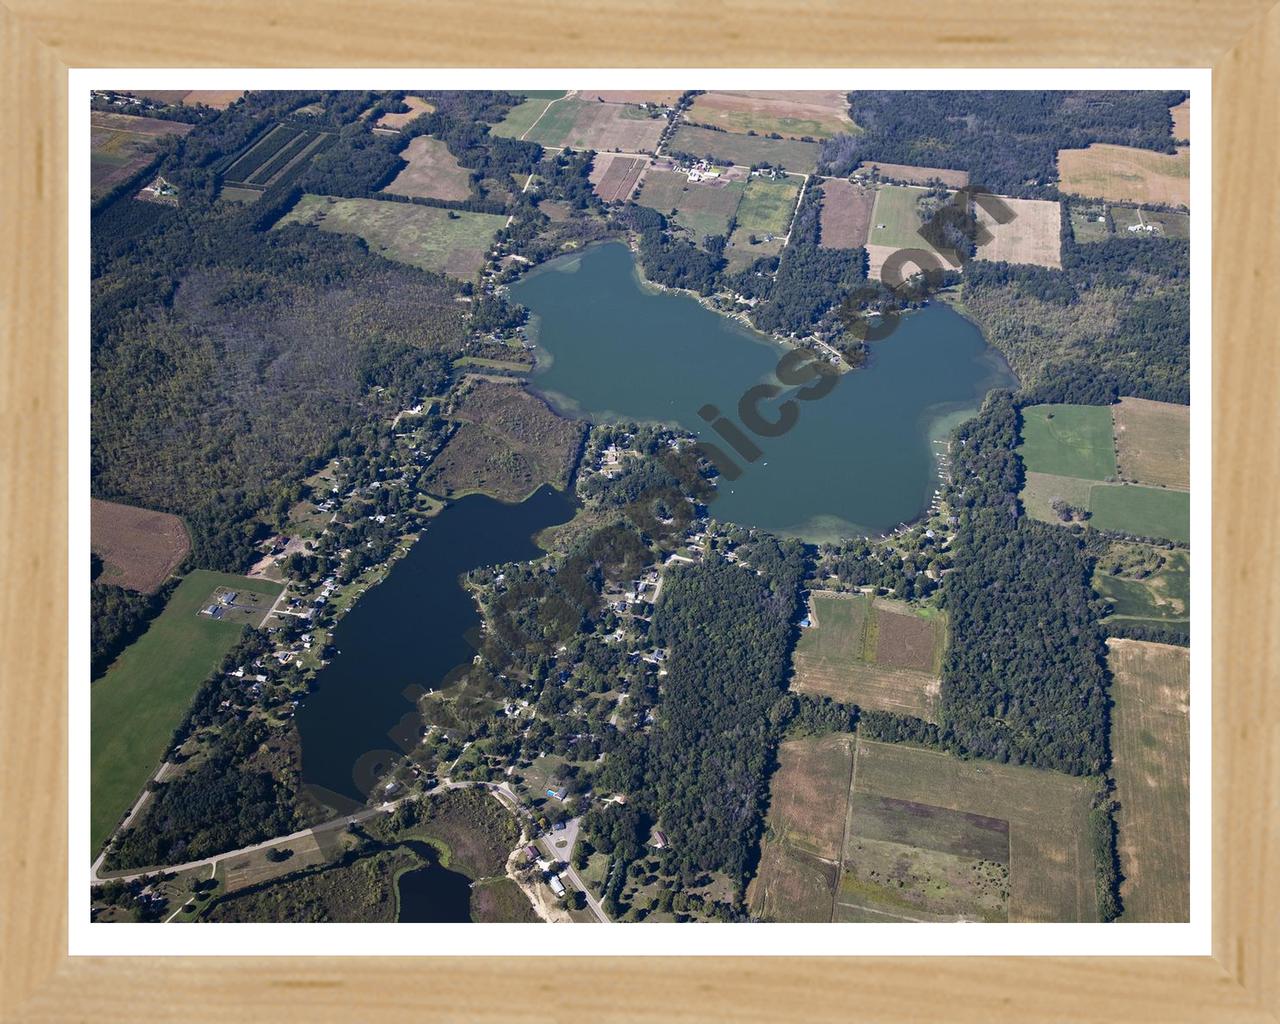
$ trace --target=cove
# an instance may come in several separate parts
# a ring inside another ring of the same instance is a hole
[[[891,337],[873,344],[868,366],[842,376],[828,396],[800,404],[799,423],[782,438],[753,438],[765,454],[752,465],[737,459],[744,472],[735,482],[722,479],[711,510],[714,517],[818,542],[856,534],[881,533],[918,517],[926,508],[939,476],[932,440],[978,407],[990,388],[1016,386],[1016,380],[999,354],[988,346],[977,327],[943,304],[936,303],[902,318]],[[710,402],[741,426],[736,409],[744,390],[758,383],[776,382],[773,371],[785,349],[771,339],[680,294],[658,291],[641,280],[632,254],[623,243],[607,243],[548,262],[511,286],[511,298],[529,308],[540,357],[534,384],[559,410],[601,421],[661,422],[675,425],[730,450],[697,412]],[[761,413],[773,419],[773,403],[763,403]]]
[[[447,869],[438,862],[438,854],[429,844],[409,839],[401,844],[412,849],[427,861],[426,865],[401,874],[397,881],[399,904],[398,922],[411,923],[462,923],[471,921],[470,910],[471,880],[463,874]]]
[[[316,676],[315,687],[297,711],[302,757],[301,780],[309,795],[343,814],[363,803],[384,767],[417,742],[421,723],[415,699],[427,688],[440,688],[450,671],[470,661],[475,651],[467,636],[480,626],[479,612],[458,577],[475,567],[538,557],[542,553],[532,538],[539,530],[571,519],[575,506],[569,495],[544,486],[520,504],[504,504],[479,493],[458,499],[429,521],[421,536],[380,583],[364,593],[333,631],[332,642],[338,652]]]

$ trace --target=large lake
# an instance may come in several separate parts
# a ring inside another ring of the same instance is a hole
[[[754,438],[764,454],[734,481],[722,480],[711,513],[716,517],[820,542],[855,533],[878,534],[921,515],[939,479],[933,441],[978,407],[988,390],[1017,383],[1007,366],[974,325],[939,302],[901,319],[892,336],[874,344],[869,366],[843,376],[826,397],[801,403],[799,423],[782,438]],[[736,410],[744,390],[760,382],[776,382],[773,371],[785,349],[763,335],[706,308],[687,295],[658,291],[642,282],[628,247],[610,242],[549,262],[512,286],[511,297],[534,312],[532,329],[541,351],[535,385],[561,410],[593,419],[673,423],[729,450],[697,412],[710,402],[741,426]],[[771,402],[760,410],[772,419]]]
[[[417,743],[422,722],[415,700],[426,689],[439,689],[450,671],[469,662],[476,651],[469,638],[480,625],[479,609],[460,583],[460,575],[479,566],[536,558],[543,553],[533,541],[533,534],[572,517],[575,505],[567,495],[544,486],[523,503],[507,505],[477,494],[454,501],[434,518],[407,554],[393,566],[384,581],[364,594],[335,628],[332,640],[339,653],[317,674],[316,689],[301,704],[297,716],[302,752],[302,782],[315,798],[343,813],[362,803],[376,779],[394,759]]]

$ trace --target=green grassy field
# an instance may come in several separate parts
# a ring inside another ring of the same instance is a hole
[[[1091,524],[1099,529],[1131,533],[1139,536],[1162,538],[1182,542],[1190,542],[1190,497],[1189,492],[1137,486],[1107,486],[1097,485],[1091,489],[1090,500]]]
[[[370,199],[348,199],[306,194],[279,223],[279,227],[294,223],[315,225],[322,230],[356,235],[363,239],[372,251],[386,258],[464,280],[472,278],[483,265],[484,255],[498,230],[504,226],[506,219],[503,215],[448,210],[413,204]]]
[[[1093,577],[1093,586],[1096,592],[1110,602],[1111,608],[1104,622],[1127,623],[1158,626],[1186,634],[1189,630],[1190,586],[1190,553],[1183,550],[1160,551],[1140,545],[1117,545],[1112,546],[1112,553],[1129,551],[1150,553],[1136,565],[1121,564],[1104,566],[1101,559]],[[1158,561],[1163,563],[1156,567],[1142,565],[1142,561]]]
[[[281,584],[197,569],[185,577],[148,631],[130,646],[91,689],[91,840],[95,853],[110,835],[119,819],[125,814],[160,761],[198,686],[213,672],[244,630],[242,625],[197,614],[219,585],[275,597],[281,591]]]
[[[522,93],[527,97],[525,101],[512,108],[501,122],[491,128],[492,134],[504,137],[519,138],[537,121],[552,101],[561,98],[566,94],[562,91],[539,91]]]
[[[1117,475],[1111,412],[1108,407],[1071,405],[1038,405],[1023,408],[1022,443],[1017,450],[1028,471],[1091,480],[1106,480]]]
[[[765,178],[753,177],[747,184],[737,211],[737,226],[735,233],[764,235],[768,234],[781,235],[787,232],[794,212],[800,181],[791,177],[776,182]]]
[[[1070,216],[1073,234],[1077,243],[1082,244],[1104,241],[1112,235],[1105,221],[1099,222],[1097,218],[1101,215],[1099,210],[1084,210],[1074,206]]]
[[[668,149],[674,152],[684,152],[700,157],[712,157],[745,166],[764,163],[782,167],[791,172],[809,174],[815,170],[820,148],[819,144],[715,131],[683,124],[677,128]]]
[[[867,241],[868,245],[885,246],[897,249],[935,249],[919,233],[922,222],[918,201],[926,194],[927,189],[894,185],[882,185],[877,191]]]

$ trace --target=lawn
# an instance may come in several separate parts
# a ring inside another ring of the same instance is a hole
[[[1022,442],[1017,450],[1028,471],[1091,480],[1104,480],[1117,477],[1111,413],[1108,407],[1071,405],[1039,405],[1025,407],[1022,411]]]
[[[1117,800],[1118,847],[1124,880],[1122,884],[1123,922],[1177,922],[1189,920],[1189,661],[1187,648],[1129,640],[1108,640],[1108,664],[1113,674],[1111,732]]]
[[[413,204],[369,199],[349,199],[307,194],[302,197],[291,211],[278,223],[278,228],[293,223],[314,225],[325,231],[357,235],[364,240],[372,251],[388,259],[466,280],[478,273],[494,236],[506,223],[503,215],[450,210]]]
[[[282,588],[277,583],[196,569],[182,580],[164,609],[143,636],[130,646],[91,689],[91,841],[95,853],[111,834],[121,817],[127,812],[164,755],[171,738],[200,684],[211,674],[242,633],[242,625],[197,614],[219,586],[275,597]]]

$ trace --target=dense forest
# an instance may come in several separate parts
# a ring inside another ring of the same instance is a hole
[[[1032,197],[1056,194],[1056,151],[1063,148],[1080,148],[1095,143],[1112,143],[1171,153],[1173,148],[1169,107],[1186,98],[1183,92],[1025,91],[859,91],[850,94],[850,115],[863,132],[831,138],[822,145],[819,172],[844,177],[865,160],[969,171],[971,183],[1000,194]]]
[[[93,583],[91,590],[91,678],[96,679],[105,673],[110,665],[121,652],[144,632],[152,620],[163,608],[176,584],[176,580],[170,582],[153,594],[142,594],[109,584]]]
[[[958,429],[953,446],[953,478],[947,497],[961,518],[953,548],[955,568],[943,579],[942,598],[951,620],[950,639],[943,670],[942,711],[957,748],[973,755],[1082,775],[1100,772],[1108,766],[1108,709],[1104,638],[1090,581],[1094,562],[1074,533],[1022,517],[1017,500],[1023,470],[1013,450],[1018,443],[1019,415],[1007,391],[990,395],[981,415]]]

